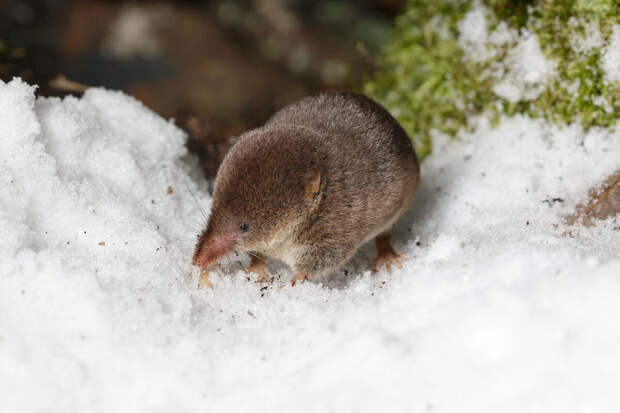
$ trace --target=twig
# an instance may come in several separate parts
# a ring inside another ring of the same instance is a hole
[[[57,75],[54,79],[49,80],[49,86],[54,89],[75,93],[84,93],[90,86],[79,83],[68,79],[63,75]]]

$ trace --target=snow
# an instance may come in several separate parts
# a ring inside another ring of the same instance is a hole
[[[523,29],[520,34],[519,39],[516,45],[508,50],[505,60],[506,68],[507,72],[505,77],[496,85],[492,88],[495,94],[513,103],[522,100],[532,100],[537,98],[544,90],[547,84],[555,75],[555,62],[546,58],[543,54],[537,36],[527,30]]]
[[[573,16],[568,21],[568,25],[574,32],[570,39],[571,48],[578,54],[588,54],[602,47],[604,43],[604,40],[601,33],[598,20],[584,21],[586,22],[581,23],[579,19]],[[578,27],[583,24],[584,28],[584,33],[579,33]]]
[[[601,52],[600,63],[602,69],[605,74],[606,81],[610,83],[620,83],[620,23],[613,26],[610,34],[607,38],[603,38],[599,24],[597,20],[583,22],[585,33],[580,34],[576,30],[570,39],[572,49],[577,53],[584,54],[588,54],[598,50]],[[580,21],[573,17],[568,22],[570,27],[574,30],[579,26]],[[600,106],[609,107],[609,103]]]
[[[473,60],[475,62],[483,62],[493,56],[492,52],[487,45],[489,38],[487,25],[487,21],[489,10],[480,3],[476,3],[463,17],[457,24],[459,35],[458,42],[465,55],[464,58]]]
[[[413,209],[395,226],[395,246],[409,257],[402,270],[370,275],[373,247],[367,244],[338,274],[291,288],[286,282],[292,273],[277,263],[269,263],[281,279],[264,287],[238,270],[247,257],[235,257],[211,277],[215,289],[197,289],[197,274],[190,264],[195,237],[211,201],[195,160],[185,152],[183,132],[122,93],[90,88],[81,99],[34,98],[34,89],[19,80],[0,84],[0,378],[1,411],[176,412],[205,411],[408,411],[505,411],[617,411],[620,405],[617,383],[620,378],[620,322],[620,232],[617,221],[605,221],[592,228],[570,227],[563,220],[588,193],[617,169],[620,156],[620,129],[582,131],[578,126],[562,127],[524,117],[506,118],[493,130],[482,117],[474,131],[462,135],[458,141],[438,146],[422,166],[422,184]]]
[[[519,35],[518,31],[509,27],[505,22],[501,21],[495,25],[493,30],[489,32],[489,24],[492,20],[493,13],[486,7],[479,2],[475,2],[470,9],[457,24],[459,34],[458,41],[459,46],[464,52],[464,59],[478,63],[482,63],[496,57],[503,52],[504,48],[515,44],[518,39]]]
[[[602,67],[605,73],[607,81],[611,83],[620,83],[620,24],[616,24],[613,28],[608,44],[602,53],[601,61]]]
[[[543,92],[548,83],[556,74],[556,63],[552,60],[546,58],[543,54],[537,36],[527,29],[516,30],[509,27],[505,22],[500,21],[490,33],[489,26],[493,19],[493,15],[491,11],[479,2],[474,2],[471,8],[457,24],[459,34],[458,43],[464,54],[463,59],[476,63],[491,62],[487,67],[481,66],[481,79],[490,78],[493,82],[493,92],[498,96],[512,103],[525,100],[534,100]],[[589,47],[592,43],[593,31],[597,27],[588,29],[588,39],[575,38],[575,47]],[[492,60],[504,54],[504,58],[498,61]]]

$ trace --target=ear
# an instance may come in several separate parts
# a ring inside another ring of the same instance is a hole
[[[323,189],[322,182],[322,173],[318,170],[311,170],[306,174],[305,181],[305,189],[304,200],[311,202],[320,201],[322,189]]]

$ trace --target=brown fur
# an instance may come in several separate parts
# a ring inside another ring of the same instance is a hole
[[[262,254],[283,260],[297,272],[311,276],[335,270],[349,259],[361,244],[386,231],[412,203],[419,181],[419,166],[413,147],[405,132],[386,110],[367,97],[348,93],[328,93],[303,99],[280,110],[263,127],[244,133],[225,158],[217,174],[212,211],[207,228],[196,248],[195,263],[204,248],[209,248],[208,234],[237,232],[235,249]],[[250,226],[248,232],[238,232],[242,220]]]

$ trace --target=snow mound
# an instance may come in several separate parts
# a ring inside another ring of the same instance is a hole
[[[197,167],[184,150],[184,133],[124,94],[91,88],[81,99],[34,99],[34,89],[18,80],[0,84],[0,381],[2,411],[184,412],[197,411],[473,411],[616,411],[620,406],[616,383],[620,377],[620,322],[620,229],[612,220],[589,229],[565,226],[563,220],[586,195],[587,191],[616,170],[620,156],[620,133],[594,129],[585,134],[578,126],[562,127],[522,117],[505,119],[493,130],[481,121],[477,130],[433,153],[422,166],[422,187],[412,210],[396,225],[395,246],[410,257],[402,270],[371,276],[368,270],[374,251],[366,245],[347,266],[333,276],[296,286],[259,285],[240,272],[236,256],[223,274],[212,277],[216,289],[198,289],[190,263],[195,236],[210,201],[204,181],[194,175]],[[270,262],[284,282],[291,271]]]

